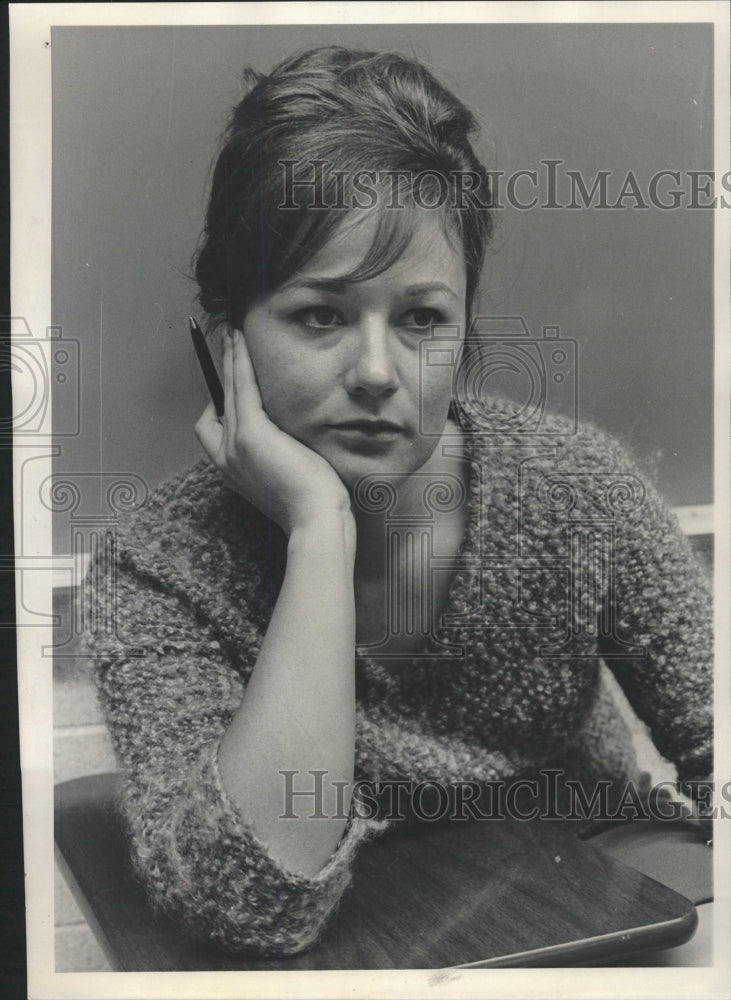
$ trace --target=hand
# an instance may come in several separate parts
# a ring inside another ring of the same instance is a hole
[[[692,801],[692,810],[691,817],[698,825],[699,834],[709,846],[713,841],[713,818],[715,811],[713,804],[714,774],[710,774],[703,778],[688,779],[681,783],[681,789]]]
[[[225,398],[224,415],[220,423],[211,402],[195,425],[195,434],[212,462],[219,468],[226,484],[278,523],[288,536],[296,529],[337,513],[352,519],[350,500],[346,487],[326,460],[275,425],[265,412],[245,338],[240,330],[232,330],[224,337],[223,378]]]

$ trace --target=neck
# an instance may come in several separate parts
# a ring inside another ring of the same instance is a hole
[[[357,533],[356,573],[361,579],[379,577],[385,564],[385,551],[388,519],[397,516],[400,524],[406,527],[411,519],[415,521],[423,519],[427,509],[424,502],[424,492],[430,477],[436,482],[442,475],[458,475],[463,483],[467,482],[463,473],[463,437],[456,424],[449,421],[442,437],[427,462],[414,473],[390,479],[396,494],[395,502],[382,512],[364,511],[361,505],[353,503]]]

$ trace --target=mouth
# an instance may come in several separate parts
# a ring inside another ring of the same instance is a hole
[[[344,447],[349,451],[368,455],[386,455],[407,432],[404,427],[391,421],[371,418],[365,418],[356,420],[339,422],[329,426]]]
[[[404,428],[398,424],[385,420],[363,419],[338,423],[331,425],[336,429],[341,431],[375,437],[384,436],[393,436],[404,433]]]

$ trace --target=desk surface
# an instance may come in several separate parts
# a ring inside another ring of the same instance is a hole
[[[143,890],[130,870],[124,837],[112,807],[116,776],[103,775],[65,783],[56,788],[56,842],[60,861],[115,968],[126,971],[363,969],[596,965],[642,949],[671,946],[685,941],[694,933],[698,914],[689,900],[577,839],[558,822],[508,820],[447,824],[382,837],[362,851],[357,859],[352,886],[317,947],[304,954],[279,960],[232,957],[210,947],[186,942],[177,924],[150,913]]]

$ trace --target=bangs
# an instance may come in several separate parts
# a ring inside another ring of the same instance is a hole
[[[402,185],[394,190],[383,182],[373,189],[377,192],[376,206],[366,208],[353,207],[347,208],[333,207],[321,209],[304,208],[293,214],[297,216],[297,223],[288,239],[280,229],[270,245],[271,252],[276,250],[276,261],[271,259],[268,272],[272,288],[276,287],[297,273],[318,254],[336,234],[352,230],[375,216],[376,221],[373,236],[367,252],[356,267],[341,276],[343,281],[356,282],[366,281],[383,273],[393,266],[407,249],[419,227],[426,217],[437,215],[444,235],[454,252],[463,255],[463,235],[460,215],[444,206],[432,209],[416,205],[410,186]]]

